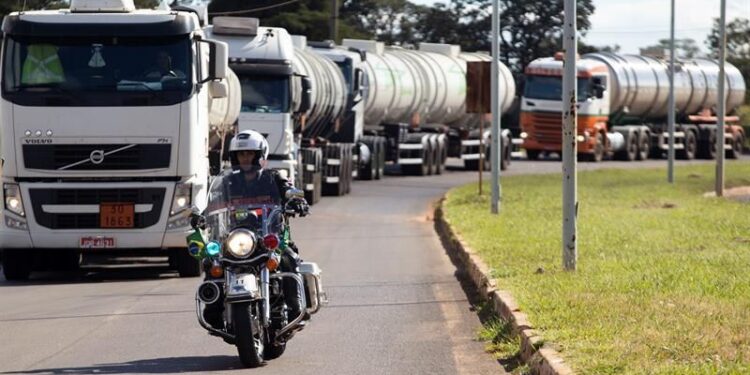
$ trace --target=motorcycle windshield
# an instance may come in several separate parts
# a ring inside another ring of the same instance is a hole
[[[252,201],[254,197],[232,196],[229,187],[233,172],[229,171],[214,179],[209,190],[208,204],[205,213],[210,240],[222,241],[236,228],[246,228],[261,236],[271,233],[280,234],[283,228],[283,210],[280,205],[272,204],[259,204]]]

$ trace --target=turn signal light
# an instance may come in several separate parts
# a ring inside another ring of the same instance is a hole
[[[266,265],[269,271],[274,271],[278,268],[279,264],[279,260],[276,256],[272,256],[268,258]]]
[[[214,278],[221,278],[223,275],[223,269],[221,265],[216,264],[212,266],[210,270],[210,275]]]
[[[280,241],[277,235],[273,234],[267,234],[263,239],[263,243],[266,248],[270,250],[274,250],[278,248],[280,243]]]

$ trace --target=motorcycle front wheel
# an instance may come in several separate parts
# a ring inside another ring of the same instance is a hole
[[[263,326],[260,319],[260,303],[245,302],[233,304],[231,309],[234,326],[234,330],[238,352],[242,364],[246,367],[253,368],[261,366],[265,363],[264,358],[265,341],[264,337]]]

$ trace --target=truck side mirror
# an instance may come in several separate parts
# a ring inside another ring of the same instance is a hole
[[[594,84],[593,87],[594,94],[597,99],[601,99],[603,98],[604,90],[605,90],[603,85],[599,84]]]
[[[353,83],[353,90],[352,95],[355,104],[362,100],[364,96],[363,72],[363,70],[359,68],[356,68],[354,72]]]
[[[208,74],[206,78],[202,81],[200,83],[216,80],[226,79],[228,67],[228,45],[227,43],[215,40],[200,40],[197,42],[205,43],[208,45],[209,51],[209,59]]]
[[[298,112],[303,113],[308,111],[311,107],[312,84],[309,77],[303,76],[301,79],[301,88],[302,86],[301,100]]]

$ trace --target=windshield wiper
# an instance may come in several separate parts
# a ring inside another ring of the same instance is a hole
[[[30,91],[35,91],[32,89],[37,89],[41,88],[46,90],[40,92],[58,94],[63,94],[68,97],[72,99],[77,99],[76,95],[70,90],[65,88],[59,83],[36,83],[32,84],[22,84],[13,87],[17,91],[26,91],[30,89]]]

